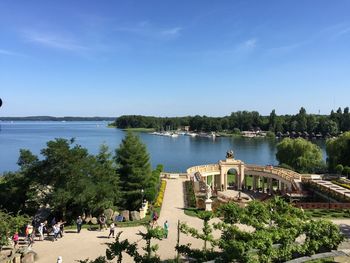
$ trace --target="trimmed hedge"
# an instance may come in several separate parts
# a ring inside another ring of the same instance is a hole
[[[346,183],[338,181],[339,180],[332,180],[331,182],[335,184],[350,190],[350,185]]]
[[[196,208],[196,199],[192,183],[191,181],[185,181],[185,194],[187,205],[187,207],[191,207]]]
[[[167,184],[166,180],[162,180],[161,183],[161,184],[158,195],[156,201],[154,205],[156,207],[161,207],[163,202],[164,194],[166,188],[166,184]]]

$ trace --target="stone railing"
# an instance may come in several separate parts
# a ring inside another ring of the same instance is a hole
[[[299,188],[296,182],[297,181],[301,180],[301,175],[293,171],[287,169],[271,167],[267,166],[250,165],[246,165],[245,168],[246,171],[254,171],[258,172],[269,173],[277,176],[291,183],[294,188],[294,189],[298,190]]]
[[[187,170],[187,174],[192,174],[197,172],[201,173],[216,172],[220,173],[220,166],[217,164],[208,164],[206,165],[202,165],[191,167],[188,169]]]

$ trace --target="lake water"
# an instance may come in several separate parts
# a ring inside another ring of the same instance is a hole
[[[235,158],[250,164],[258,164],[263,165],[270,164],[275,165],[278,163],[275,157],[277,141],[260,138],[253,139],[243,138],[235,138],[221,137],[214,140],[209,138],[193,138],[189,136],[181,136],[174,138],[162,136],[158,136],[145,133],[139,133],[140,138],[146,144],[151,157],[152,166],[154,167],[158,164],[163,164],[166,171],[184,172],[190,166],[212,163],[216,163],[219,159],[224,159],[227,150],[234,149]],[[45,147],[47,141],[57,138],[64,138],[69,139],[74,137],[77,143],[88,149],[90,153],[96,154],[101,144],[107,144],[113,152],[119,145],[125,134],[122,130],[107,127],[108,122],[0,122],[1,127],[0,134],[0,173],[7,171],[14,171],[18,169],[16,163],[19,156],[19,150],[22,148],[31,150],[35,154],[39,155],[41,149]],[[317,143],[323,150],[325,159],[324,141],[318,141]]]

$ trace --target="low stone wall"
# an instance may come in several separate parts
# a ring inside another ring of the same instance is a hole
[[[187,173],[176,173],[162,172],[160,175],[161,178],[168,179],[177,179],[181,178],[186,179],[188,178]]]
[[[313,203],[295,203],[294,206],[299,208],[308,209],[350,209],[350,203],[326,203],[317,202]]]
[[[9,253],[9,255],[0,255],[0,263],[34,263],[37,256],[37,254],[29,248],[27,247],[23,247],[18,249],[13,248]]]

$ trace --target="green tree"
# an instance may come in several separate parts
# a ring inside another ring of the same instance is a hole
[[[145,191],[145,199],[150,201],[152,202],[156,199],[160,184],[160,174],[163,170],[163,166],[161,165],[157,165],[156,169],[152,171],[150,179],[148,183],[148,185]]]
[[[345,132],[337,138],[327,140],[326,146],[327,156],[328,154],[327,162],[330,169],[330,170],[334,170],[337,165],[340,164],[344,166],[350,166],[350,132]]]
[[[345,166],[343,170],[343,174],[347,176],[349,176],[350,174],[350,167],[349,166]]]
[[[203,224],[202,231],[199,231],[195,228],[189,226],[185,223],[180,223],[180,231],[186,235],[190,235],[197,239],[203,240],[203,249],[193,249],[190,244],[177,246],[176,248],[180,254],[197,259],[199,262],[203,262],[215,259],[218,255],[218,253],[214,251],[214,247],[216,246],[217,242],[214,238],[213,233],[213,227],[209,224],[209,220],[213,217],[213,213],[208,211],[203,211],[199,213],[199,219],[203,220]],[[211,247],[208,247],[208,243],[210,243]]]
[[[149,182],[151,178],[151,171],[150,158],[145,145],[140,141],[139,137],[132,133],[128,132],[120,145],[119,149],[116,150],[116,160],[118,167],[118,173],[120,176],[122,195],[122,206],[130,210],[135,210],[141,207],[142,189],[147,192],[151,189]]]
[[[0,210],[0,219],[1,217],[0,224],[0,251],[3,246],[8,245],[9,238],[17,231],[19,232],[29,220],[30,219],[26,216],[17,214],[18,215],[13,215],[6,212]]]
[[[307,116],[305,108],[301,107],[298,114],[296,115],[297,125],[296,130],[300,132],[308,131],[307,130]]]
[[[274,109],[273,109],[271,113],[270,112],[269,121],[269,130],[273,132],[276,132],[276,122],[277,116]]]
[[[299,172],[315,172],[323,166],[322,152],[320,148],[316,145],[302,138],[294,139],[285,138],[281,142],[277,144],[277,150],[276,157],[280,164],[286,164],[290,166],[294,169]]]
[[[84,211],[90,214],[98,214],[106,208],[111,208],[116,206],[120,200],[119,181],[115,166],[107,147],[102,145],[99,155],[94,156],[88,154],[87,150],[78,145],[74,145],[74,140],[57,139],[47,143],[47,147],[41,151],[44,158],[39,161],[37,157],[27,150],[21,150],[19,161],[21,168],[18,173],[5,175],[0,184],[0,195],[1,199],[0,206],[13,212],[22,211],[30,214],[34,214],[40,205],[49,205],[56,216],[65,218],[68,221],[78,215],[81,215]]]
[[[312,220],[308,223],[304,225],[304,233],[306,237],[304,245],[304,249],[308,255],[325,251],[328,251],[336,249],[340,243],[344,240],[344,237],[337,226],[330,222],[325,220]]]
[[[341,175],[344,169],[343,165],[339,164],[335,167],[335,169],[337,173],[337,174]]]
[[[342,118],[342,122],[341,131],[346,132],[344,131],[349,131],[350,129],[350,116],[349,107],[346,107],[344,110]]]

